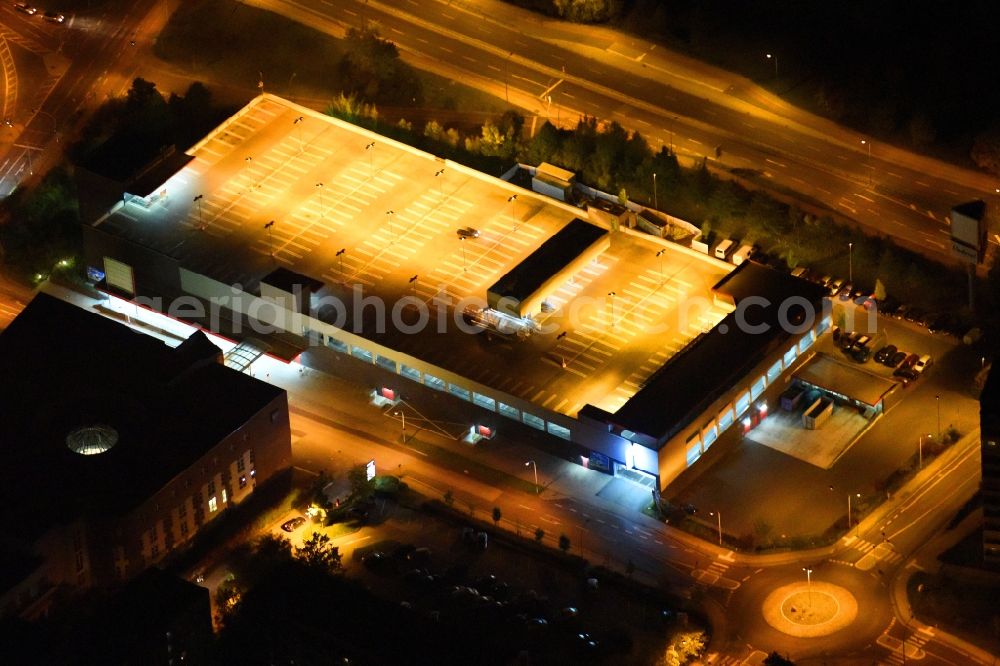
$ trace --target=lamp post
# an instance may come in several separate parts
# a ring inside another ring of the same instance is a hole
[[[802,571],[805,571],[807,575],[807,588],[808,602],[811,608],[811,573],[814,571],[810,568],[804,567]]]
[[[937,418],[937,435],[939,443],[942,439],[941,427],[940,408],[940,395],[935,395],[936,406]]]
[[[376,143],[373,141],[365,146],[365,151],[369,153],[370,169],[370,177],[374,177],[374,170],[373,159],[375,147]]]
[[[398,410],[393,414],[401,417],[402,427],[402,442],[405,443],[406,437],[405,411]]]
[[[408,279],[409,284],[411,285],[412,291],[414,298],[416,297],[416,291],[415,293],[416,286],[415,286],[419,276],[415,275]]]
[[[272,228],[275,224],[275,220],[272,220],[264,225],[265,230],[267,230],[268,234],[269,253],[272,258],[274,257],[273,245]]]
[[[459,239],[462,252],[463,264],[463,272],[467,271],[466,253],[464,245],[465,237],[460,235]]]
[[[664,248],[658,251],[655,255],[655,257],[660,259],[659,268],[661,283],[662,284],[664,280],[663,267],[663,262],[662,255],[665,253],[666,249]]]
[[[393,235],[392,231],[391,220],[394,214],[394,210],[386,210],[387,222],[387,226],[391,237]],[[390,239],[390,244],[395,241]]]
[[[852,495],[848,492],[847,498],[848,502],[848,506],[847,523],[848,531],[851,527],[852,515]],[[854,495],[858,498],[862,497],[859,492]]]
[[[252,157],[248,155],[245,159],[245,163],[249,184],[248,190],[252,190],[254,185],[252,175],[253,177],[251,164],[252,162]]]
[[[325,218],[325,212],[323,202],[323,194],[324,182],[318,182],[315,186],[319,191],[319,198],[321,213],[321,219]]]
[[[537,470],[537,466],[535,460],[530,460],[524,463],[526,467],[530,465],[533,467],[534,475],[534,479],[536,491],[536,496],[540,491],[538,481]]]
[[[443,188],[444,184],[444,178],[442,177],[445,172],[445,168],[442,168],[434,173],[435,178],[438,179],[439,189],[439,203],[442,203],[444,198]]]
[[[298,134],[300,147],[300,152],[304,151],[304,146],[302,134],[301,124],[304,120],[304,116],[299,116],[293,121],[293,125],[297,126],[298,130]]]
[[[922,445],[924,434],[920,434],[918,440],[918,470],[922,470]]]
[[[657,173],[653,171],[653,182],[654,204],[654,210],[658,210],[658,206],[657,183]]]
[[[717,512],[710,512],[709,515],[717,517],[718,539],[719,545],[722,546],[723,544],[723,535],[721,521],[721,512],[715,511]]]
[[[617,292],[611,291],[607,293],[610,300],[610,325],[613,329],[615,325],[614,308],[614,299]]]
[[[872,185],[873,171],[873,167],[871,163],[871,142],[865,139],[861,139],[861,144],[867,146],[868,160],[869,175],[868,184],[870,188]]]
[[[778,76],[778,58],[776,54],[767,53],[765,57],[769,60],[773,60],[774,64],[774,75],[776,79]]]
[[[849,242],[849,281],[853,286],[853,242]]]
[[[346,277],[344,273],[343,260],[343,256],[346,251],[346,248],[342,248],[337,251],[335,256],[339,259],[339,268],[340,272],[341,280],[344,281]]]
[[[515,209],[518,196],[519,195],[515,194],[510,196],[507,200],[511,205],[511,219],[514,232],[518,227],[516,221]]]
[[[203,213],[202,208],[202,201],[204,197],[203,193],[193,197],[193,203],[197,203],[198,205],[199,228],[204,229]]]

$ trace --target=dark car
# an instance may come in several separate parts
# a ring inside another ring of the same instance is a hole
[[[464,227],[456,230],[457,236],[462,239],[468,238],[473,239],[478,238],[480,234],[479,230],[471,227]]]
[[[879,363],[886,364],[895,355],[898,350],[896,346],[891,344],[881,347],[874,355],[874,360]]]
[[[894,376],[902,377],[906,377],[911,370],[913,366],[920,358],[917,354],[909,354],[901,364],[897,368],[894,373]]]
[[[890,367],[894,368],[898,366],[906,360],[909,356],[908,352],[902,351],[898,351],[885,363]]]
[[[292,532],[301,526],[306,522],[306,517],[298,516],[287,521],[281,525],[281,530],[288,532]]]
[[[63,23],[65,20],[65,15],[61,13],[52,11],[48,11],[44,13],[43,18],[46,21],[53,23]]]

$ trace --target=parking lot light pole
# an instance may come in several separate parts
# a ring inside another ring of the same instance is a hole
[[[511,219],[514,232],[517,231],[518,226],[516,220],[515,210],[517,198],[517,194],[515,194],[510,196],[507,200],[511,205]]]
[[[443,203],[444,198],[444,194],[443,190],[444,182],[443,174],[445,173],[445,168],[442,168],[434,173],[436,179],[438,179],[439,189],[439,203]]]
[[[346,251],[346,248],[342,248],[338,251],[337,251],[335,256],[339,259],[339,268],[340,272],[341,280],[344,281],[346,277],[344,273],[343,260],[343,256]]]
[[[849,281],[853,286],[853,242],[849,242]]]
[[[204,197],[203,193],[193,197],[193,203],[196,203],[198,206],[199,228],[204,229],[203,213],[202,208],[202,201]]]
[[[802,571],[805,571],[807,575],[807,587],[808,601],[811,608],[811,573],[814,571],[810,568],[804,567]]]
[[[871,142],[865,139],[861,139],[861,144],[866,146],[868,155],[868,165],[869,173],[868,186],[871,187],[872,186],[873,172],[873,166],[871,163]]]
[[[658,251],[655,255],[655,257],[660,259],[659,265],[660,279],[662,284],[664,280],[663,267],[663,261],[662,257],[666,250],[667,249],[663,248]]]
[[[386,212],[387,220],[387,226],[391,237],[393,235],[391,223],[392,218],[394,214],[395,214],[393,210],[389,210]],[[394,239],[389,241],[390,243],[394,242]]]
[[[463,272],[467,272],[467,268],[466,251],[464,245],[465,237],[460,235],[459,240],[462,251],[463,265]]]
[[[847,498],[848,502],[848,506],[847,523],[848,530],[850,530],[852,523],[852,495],[848,492]],[[855,496],[860,499],[861,495],[860,493],[856,493]]]
[[[304,151],[304,143],[303,141],[301,124],[305,121],[303,116],[299,116],[293,121],[293,125],[295,125],[298,129],[298,135],[300,147],[300,152]]]
[[[614,308],[614,299],[617,292],[611,291],[607,293],[610,300],[610,325],[613,329],[615,325]]]
[[[252,168],[251,166],[252,160],[252,156],[246,156],[245,161],[246,169],[249,183],[248,190],[252,190],[254,185],[253,180]]]
[[[365,150],[369,153],[370,165],[370,177],[374,177],[374,170],[373,159],[375,146],[376,144],[374,140],[365,146]]]
[[[922,452],[923,434],[920,434],[918,440],[918,470],[922,470],[922,458],[923,460]]]
[[[539,494],[540,490],[538,482],[537,470],[537,466],[535,460],[530,460],[524,463],[526,467],[530,465],[533,467],[534,475],[534,484],[535,482],[536,495]]]
[[[723,544],[723,535],[721,521],[721,512],[717,511],[715,512],[710,512],[709,515],[717,517],[718,539],[719,545],[722,546]]]
[[[275,224],[275,220],[271,220],[263,226],[267,230],[268,234],[269,253],[272,258],[274,257],[273,245],[272,228]]]
[[[653,182],[654,204],[654,210],[659,211],[658,204],[657,179],[657,173],[653,171]]]
[[[416,298],[416,283],[418,279],[419,275],[413,275],[408,281],[411,286],[414,298]]]
[[[935,395],[937,416],[937,435],[939,443],[942,439],[941,427],[940,408],[940,395]]]
[[[321,212],[321,219],[325,218],[325,212],[323,202],[323,194],[324,182],[318,182],[315,186],[319,191],[319,200]]]
[[[405,416],[405,412],[401,410],[397,410],[394,414],[401,417],[402,427],[402,442],[405,443],[406,439],[406,431]]]

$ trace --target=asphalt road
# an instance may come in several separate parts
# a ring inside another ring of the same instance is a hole
[[[978,197],[997,203],[997,179],[869,140],[851,131],[792,107],[747,80],[605,28],[572,26],[551,22],[492,0],[477,3],[401,0],[386,2],[354,0],[253,0],[258,4],[328,32],[330,20],[348,28],[372,22],[421,66],[485,89],[564,125],[583,113],[618,122],[645,135],[654,144],[673,145],[681,157],[709,157],[720,169],[746,168],[759,173],[758,181],[779,190],[794,191],[853,221],[939,259],[948,257],[947,215],[952,205]]]

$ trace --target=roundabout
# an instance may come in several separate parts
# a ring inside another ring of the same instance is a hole
[[[810,585],[806,583],[794,583],[777,588],[767,596],[762,605],[762,613],[768,624],[779,631],[788,635],[801,638],[814,638],[828,635],[848,627],[857,617],[858,605],[854,595],[844,587],[822,582],[814,582]]]

